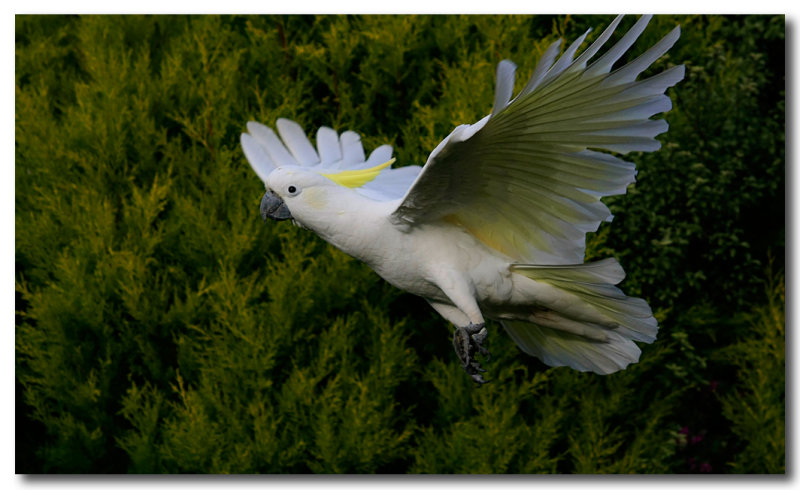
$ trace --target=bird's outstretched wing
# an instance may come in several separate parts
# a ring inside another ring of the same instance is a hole
[[[684,77],[684,66],[675,66],[639,82],[637,76],[659,58],[677,41],[681,31],[677,27],[638,58],[611,72],[612,66],[630,47],[645,28],[652,16],[643,16],[617,43],[593,62],[588,63],[609,38],[620,21],[621,15],[576,59],[575,55],[589,31],[576,40],[557,61],[560,40],[545,51],[527,84],[512,102],[515,65],[505,59],[498,66],[493,112],[475,124],[459,126],[434,149],[418,177],[390,218],[398,226],[410,226],[441,220],[461,225],[484,243],[519,262],[546,264],[582,263],[585,250],[585,234],[612,216],[599,198],[623,193],[635,179],[635,166],[599,149],[623,154],[632,151],[655,151],[661,144],[654,137],[668,129],[667,122],[649,118],[672,108],[665,91]]]
[[[319,127],[316,138],[316,149],[314,148],[300,125],[293,121],[281,118],[276,123],[278,134],[265,125],[252,121],[247,123],[248,133],[241,134],[241,144],[246,157],[254,170],[265,183],[269,174],[275,169],[282,166],[297,166],[308,167],[323,175],[332,175],[372,168],[376,168],[376,177],[370,179],[364,184],[352,188],[356,192],[375,201],[386,201],[400,198],[405,194],[420,172],[421,166],[411,166],[394,169],[389,164],[384,168],[377,168],[392,159],[392,147],[388,145],[379,146],[366,157],[359,135],[352,131],[345,131],[340,135],[334,130],[328,127]]]

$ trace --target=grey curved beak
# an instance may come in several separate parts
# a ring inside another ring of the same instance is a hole
[[[269,218],[278,221],[284,220],[292,218],[290,211],[282,199],[270,191],[267,191],[262,199],[260,207],[261,216],[265,222]]]

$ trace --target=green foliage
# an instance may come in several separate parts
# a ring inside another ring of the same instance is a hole
[[[589,257],[618,256],[629,274],[622,288],[651,302],[662,327],[657,343],[643,347],[642,362],[607,378],[546,366],[520,352],[498,325],[491,325],[488,385],[475,387],[452,355],[449,326],[422,301],[393,289],[364,266],[289,223],[263,225],[257,212],[263,187],[247,165],[237,141],[246,121],[292,117],[311,132],[321,125],[361,132],[367,150],[387,142],[395,146],[398,162],[419,164],[455,125],[479,119],[492,108],[494,65],[505,57],[519,63],[518,90],[549,42],[607,24],[612,17],[476,16],[17,16],[15,60],[15,229],[17,470],[21,472],[246,473],[554,473],[784,472],[784,278],[777,276],[762,295],[767,256],[784,257],[784,114],[784,17],[656,16],[641,44],[651,43],[679,23],[683,38],[658,67],[686,63],[687,79],[670,92],[675,104],[661,152],[627,156],[641,168],[636,186],[609,203],[617,218],[589,237]]]
[[[730,463],[731,471],[739,473],[785,473],[785,292],[783,276],[769,278],[767,285],[767,303],[758,307],[747,317],[753,326],[748,337],[720,351],[718,355],[738,369],[736,391],[721,396],[722,414],[732,422],[731,428],[738,438],[742,449]]]

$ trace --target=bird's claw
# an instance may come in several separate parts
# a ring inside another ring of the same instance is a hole
[[[475,358],[476,353],[484,356],[487,360],[491,359],[491,355],[483,345],[488,333],[484,323],[476,324],[471,323],[463,327],[457,327],[454,332],[453,339],[453,345],[456,353],[459,358],[466,373],[469,374],[476,383],[482,384],[487,382],[480,373],[487,372]]]

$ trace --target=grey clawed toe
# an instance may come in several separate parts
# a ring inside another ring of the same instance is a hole
[[[476,324],[471,323],[463,327],[456,327],[453,336],[453,344],[455,351],[461,362],[464,369],[472,378],[476,383],[483,384],[487,382],[480,373],[487,372],[474,357],[477,353],[483,356],[488,360],[492,357],[483,345],[488,333],[484,323]]]

